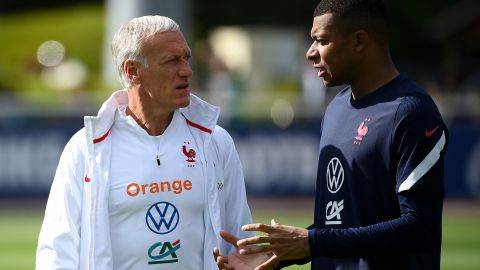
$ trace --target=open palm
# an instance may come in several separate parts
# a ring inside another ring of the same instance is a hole
[[[245,255],[240,254],[239,249],[235,243],[239,240],[235,236],[223,230],[220,234],[225,240],[235,246],[235,251],[231,253],[226,256],[219,254],[219,250],[215,247],[214,253],[219,269],[233,270],[231,269],[240,270],[254,270],[257,266],[261,265],[267,261],[271,257],[265,253],[259,253],[255,254]]]
[[[239,253],[238,249],[237,247],[236,251],[228,255],[228,264],[232,266],[234,269],[239,270],[252,270],[256,267],[262,264],[269,259],[269,256],[265,254],[259,254],[243,255]]]

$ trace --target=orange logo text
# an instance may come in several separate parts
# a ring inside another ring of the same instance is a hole
[[[172,182],[167,181],[157,182],[143,184],[131,183],[126,187],[126,191],[129,196],[134,197],[139,195],[152,194],[162,192],[172,192],[175,194],[181,194],[185,190],[192,190],[192,182],[189,180],[176,180]]]

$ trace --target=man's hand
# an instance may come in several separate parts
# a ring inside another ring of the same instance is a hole
[[[308,236],[308,230],[301,228],[279,224],[274,220],[272,218],[271,225],[263,224],[249,224],[242,226],[242,230],[247,231],[257,231],[269,234],[265,236],[257,236],[237,241],[238,249],[240,254],[246,256],[271,252],[274,254],[270,259],[255,269],[256,270],[262,270],[269,269],[278,265],[279,261],[284,260],[302,259],[310,256],[310,250]]]
[[[214,248],[213,254],[217,263],[217,266],[222,270],[246,270],[271,269],[269,268],[257,268],[257,266],[261,265],[267,261],[268,261],[271,256],[270,253],[258,253],[250,255],[244,255],[240,254],[239,249],[236,243],[239,239],[226,231],[221,231],[220,234],[223,239],[229,243],[235,246],[236,250],[227,256],[220,255],[219,248]],[[272,264],[275,266],[277,264]]]

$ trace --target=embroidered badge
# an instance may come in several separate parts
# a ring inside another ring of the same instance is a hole
[[[370,122],[371,118],[367,118],[363,121],[362,121],[357,129],[357,136],[354,137],[354,144],[359,145],[360,145],[367,134],[369,130],[367,123]]]
[[[187,146],[190,145],[190,142],[184,142],[184,144],[182,148],[183,153],[186,157],[188,159],[186,159],[188,167],[194,167],[195,165],[194,163],[196,162],[195,158],[196,156],[196,152],[193,148],[191,149],[187,149]]]

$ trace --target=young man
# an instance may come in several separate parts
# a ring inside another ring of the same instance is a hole
[[[221,246],[224,252],[233,249],[218,236],[222,227],[241,234],[240,225],[251,222],[251,215],[247,204],[241,165],[231,137],[225,130],[216,125],[220,109],[206,103],[190,93],[190,79],[193,73],[189,63],[191,52],[177,24],[169,18],[160,16],[147,16],[133,19],[118,30],[112,41],[112,49],[121,81],[125,89],[114,93],[102,106],[97,116],[85,116],[85,128],[76,133],[65,147],[52,186],[43,223],[39,237],[36,264],[36,270],[70,269],[80,270],[217,269],[211,252],[215,246]]]
[[[312,269],[440,269],[442,207],[444,194],[444,158],[447,142],[447,129],[433,101],[424,89],[397,71],[390,57],[388,41],[388,23],[387,8],[382,0],[322,0],[315,9],[311,35],[313,43],[306,54],[327,87],[348,84],[329,104],[322,122],[316,195],[314,224],[307,229],[278,224],[273,219],[271,225],[261,224],[244,225],[243,230],[265,232],[269,235],[239,240],[224,231],[222,235],[230,242],[239,245],[238,251],[226,257],[216,257],[220,268],[236,267],[236,260],[244,255],[270,252],[274,255],[257,269],[269,269],[274,266],[280,266],[311,261]]]

